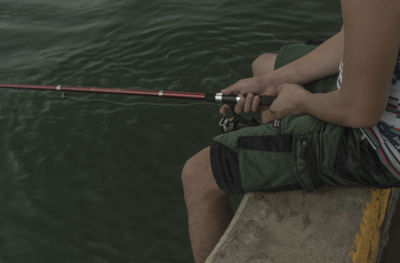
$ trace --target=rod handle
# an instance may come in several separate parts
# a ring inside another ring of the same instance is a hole
[[[269,107],[273,102],[276,98],[276,96],[261,96],[260,99],[260,105],[267,106]]]
[[[205,98],[207,101],[234,105],[235,104],[240,100],[240,96],[236,95],[224,95],[221,93],[217,93],[215,94],[206,94]],[[273,96],[260,96],[260,105],[266,106],[270,106],[275,99],[277,97]]]

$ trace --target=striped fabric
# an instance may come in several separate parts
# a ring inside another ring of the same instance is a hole
[[[379,158],[384,165],[391,173],[395,177],[400,180],[400,53],[399,53],[391,84],[389,96],[386,109],[377,125],[369,128],[362,128],[361,130],[368,141],[375,150]],[[343,60],[339,67],[339,73],[337,81],[337,88],[340,89],[342,84]]]

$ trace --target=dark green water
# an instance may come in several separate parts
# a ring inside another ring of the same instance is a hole
[[[181,168],[187,158],[210,143],[212,137],[219,133],[217,106],[181,101],[119,96],[67,94],[68,99],[62,100],[57,93],[8,90],[0,90],[0,263],[93,262],[192,262],[180,176]],[[11,83],[94,86],[116,88],[133,88],[215,92],[237,80],[250,75],[250,66],[253,59],[265,52],[275,51],[284,44],[325,39],[341,28],[338,0],[311,1],[265,0],[179,1],[43,0],[0,0],[0,82]]]

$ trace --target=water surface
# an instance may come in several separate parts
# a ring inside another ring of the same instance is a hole
[[[218,107],[210,104],[110,95],[70,94],[63,100],[58,93],[9,90],[0,90],[0,263],[67,262],[191,262],[191,256],[183,197],[180,180],[180,170],[186,159],[208,144],[218,132]],[[230,0],[206,1],[80,0],[71,1],[55,0],[0,0],[0,81],[6,83],[95,86],[113,88],[128,88],[215,92],[238,80],[251,74],[250,66],[253,59],[265,52],[274,52],[284,44],[326,39],[341,27],[338,1],[290,1],[286,0],[246,1]]]

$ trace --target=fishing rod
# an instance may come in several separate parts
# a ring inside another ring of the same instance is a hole
[[[15,84],[0,84],[0,88],[15,89],[40,90],[49,90],[63,92],[80,92],[91,93],[114,94],[126,95],[143,96],[149,96],[167,98],[184,99],[201,100],[209,102],[225,104],[236,104],[240,100],[241,96],[237,95],[225,95],[221,93],[205,93],[193,92],[171,91],[166,91],[162,90],[156,91],[146,90],[124,89],[107,88],[89,87],[84,87],[64,86],[60,85],[54,86],[34,85]],[[270,96],[260,96],[260,105],[266,106],[270,106],[275,98],[276,97]]]

